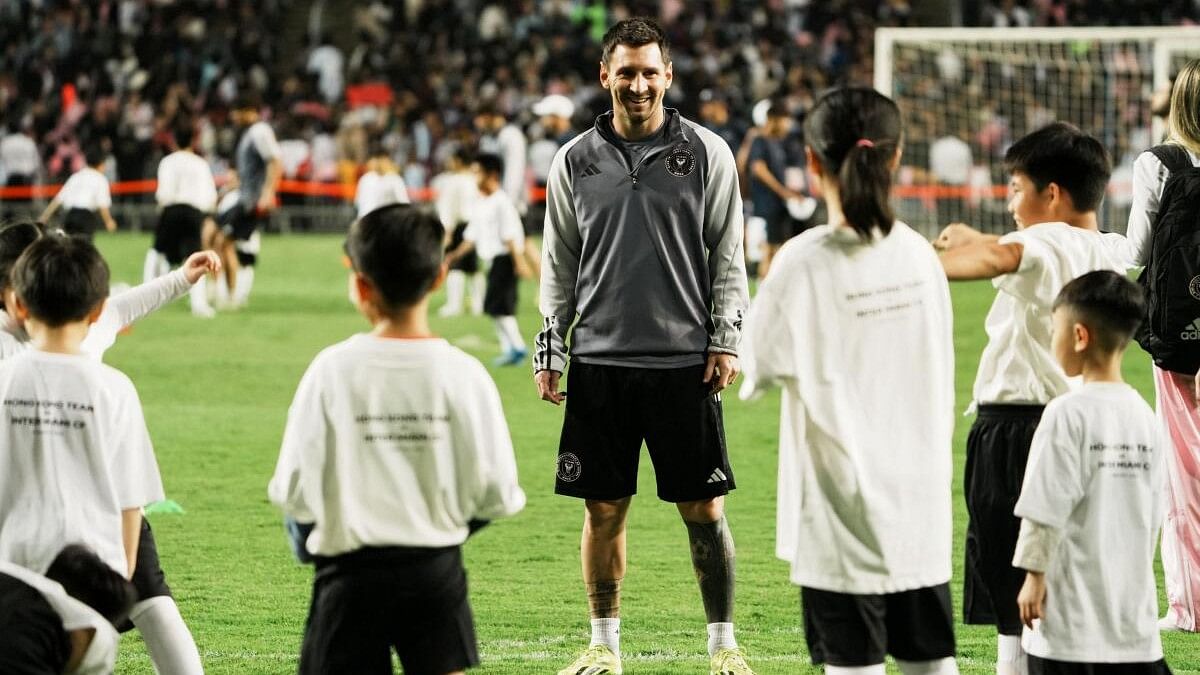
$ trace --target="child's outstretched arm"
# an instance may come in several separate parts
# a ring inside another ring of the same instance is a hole
[[[943,267],[949,280],[967,280],[990,279],[1014,272],[1020,267],[1023,251],[1023,245],[1015,242],[1001,243],[997,240],[982,240],[946,250],[939,256]]]

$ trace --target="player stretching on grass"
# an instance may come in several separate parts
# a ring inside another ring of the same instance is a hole
[[[892,654],[905,674],[957,674],[950,593],[952,518],[951,486],[954,383],[952,323],[949,289],[936,256],[924,239],[894,217],[888,194],[901,151],[902,123],[896,104],[872,89],[836,89],[814,104],[805,122],[808,163],[826,198],[831,223],[798,236],[782,247],[747,317],[743,353],[747,377],[742,393],[747,397],[764,385],[779,384],[784,392],[780,455],[777,555],[791,564],[791,580],[802,587],[805,634],[812,660],[830,675],[883,675],[886,654]]]
[[[535,343],[535,380],[540,397],[555,404],[568,401],[558,455],[556,492],[586,500],[581,555],[592,623],[592,645],[562,673],[622,673],[619,645],[620,585],[626,569],[625,528],[631,497],[636,491],[640,446],[645,440],[656,469],[659,499],[675,503],[687,529],[708,624],[711,673],[751,673],[733,636],[734,545],[724,514],[723,496],[735,487],[725,445],[719,392],[737,377],[739,328],[748,297],[742,245],[742,207],[733,155],[722,138],[662,105],[673,78],[666,39],[659,25],[644,19],[627,19],[613,26],[604,37],[599,81],[611,93],[613,110],[557,153],[549,175],[540,304],[545,324]],[[566,336],[571,331],[570,398],[558,389],[566,364]]]

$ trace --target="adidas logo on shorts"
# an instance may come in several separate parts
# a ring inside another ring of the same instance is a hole
[[[1200,340],[1200,318],[1197,318],[1181,332],[1180,337],[1181,340],[1190,341],[1195,341]]]
[[[710,484],[727,481],[728,479],[726,475],[722,472],[720,468],[716,468],[712,473],[706,483]]]

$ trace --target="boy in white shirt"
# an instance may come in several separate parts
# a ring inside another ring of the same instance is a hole
[[[436,197],[436,211],[447,233],[447,253],[456,249],[463,243],[463,235],[469,222],[471,207],[480,200],[477,184],[467,153],[461,148],[447,159],[445,171],[434,178],[432,184]],[[456,316],[462,313],[469,279],[470,283],[470,311],[477,315],[482,313],[486,281],[484,275],[480,273],[478,256],[473,250],[451,261],[445,286],[446,302],[439,310],[439,315],[445,317]]]
[[[311,525],[299,546],[314,558],[317,570],[299,665],[300,674],[326,673],[391,674],[391,649],[395,649],[407,673],[459,673],[479,662],[461,557],[461,545],[483,522],[517,513],[526,501],[517,479],[515,460],[498,392],[484,368],[473,358],[430,333],[427,316],[429,295],[444,279],[447,270],[442,262],[443,230],[437,219],[404,204],[377,209],[352,224],[345,248],[350,265],[350,298],[374,328],[322,351],[306,371],[293,400],[269,497],[294,522]]]
[[[384,147],[377,140],[373,146],[366,165],[366,171],[360,178],[357,184],[354,199],[358,218],[378,208],[393,204],[407,204],[411,202],[404,182],[397,167]]]
[[[85,147],[84,155],[87,166],[71,175],[40,216],[39,221],[45,224],[61,206],[65,211],[62,229],[69,234],[91,239],[95,231],[102,225],[108,232],[115,232],[117,225],[110,212],[112,204],[109,182],[103,171],[107,154],[97,142]]]
[[[1092,270],[1126,270],[1126,243],[1121,235],[1099,233],[1097,215],[1112,169],[1106,151],[1097,140],[1067,123],[1053,123],[1018,140],[1004,157],[1011,176],[1009,207],[1018,229],[1003,236],[985,235],[959,223],[946,228],[934,244],[943,251],[941,262],[950,280],[992,279],[998,291],[985,325],[989,340],[981,356],[973,396],[979,412],[968,437],[964,492],[968,510],[964,612],[966,624],[994,624],[998,629],[997,673],[1004,675],[1021,672],[1025,658],[1020,643],[1021,623],[1016,601],[1024,576],[1011,564],[1020,524],[1013,514],[1033,435],[1046,403],[1070,389],[1068,378],[1052,356],[1050,307],[1065,283]]]
[[[1083,386],[1048,403],[1033,439],[1016,514],[1023,519],[1013,565],[1028,571],[1018,599],[1031,675],[1088,674],[1156,675],[1167,673],[1157,623],[1157,596],[1154,569],[1156,538],[1164,517],[1166,439],[1154,411],[1121,377],[1122,354],[1146,312],[1143,292],[1137,285],[1113,271],[1095,271],[1073,280],[1062,289],[1053,306],[1053,353],[1068,377],[1082,376]]]
[[[502,161],[498,155],[484,154],[476,158],[474,165],[478,188],[483,198],[475,207],[463,236],[463,242],[446,256],[447,263],[452,264],[472,251],[476,251],[481,259],[489,262],[483,311],[494,320],[502,354],[493,363],[502,366],[517,365],[524,360],[528,352],[515,317],[517,302],[519,278],[531,278],[532,272],[525,258],[524,229],[518,212],[510,197],[501,187],[503,172]]]
[[[202,249],[202,233],[217,203],[217,191],[214,177],[207,161],[193,151],[195,133],[190,121],[176,124],[173,134],[178,150],[160,160],[157,175],[156,201],[161,209],[152,247],[148,252],[144,269],[144,281],[149,281],[171,268],[180,266],[194,253]],[[208,301],[206,276],[201,276],[189,291],[191,310],[196,317],[209,318],[216,315]]]

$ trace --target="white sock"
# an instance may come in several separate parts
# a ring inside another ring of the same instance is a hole
[[[997,642],[997,652],[996,671],[997,675],[1025,675],[1027,670],[1025,658],[1026,654],[1022,648],[1020,636],[998,635]]]
[[[504,332],[513,350],[522,351],[526,351],[526,345],[522,336],[515,316],[508,315],[496,318],[500,330]]]
[[[216,275],[215,292],[215,302],[218,308],[227,308],[231,301],[227,278],[223,271]]]
[[[717,622],[707,624],[708,642],[708,652],[711,657],[718,649],[725,648],[736,649],[738,646],[734,634],[734,624],[731,622]]]
[[[203,675],[203,668],[196,645],[173,599],[166,596],[159,596],[135,604],[129,618],[141,633],[156,672],[160,675]]]
[[[450,270],[445,281],[446,293],[446,302],[440,311],[444,314],[456,314],[461,312],[462,310],[466,281],[466,276],[464,272],[460,270]]]
[[[826,675],[886,675],[885,663],[875,665],[850,667],[825,665],[824,670]]]
[[[513,346],[508,334],[502,323],[502,317],[494,317],[493,319],[500,347],[501,353],[506,356],[511,352]]]
[[[151,247],[147,252],[144,262],[143,275],[143,284],[151,281],[158,276],[160,253]]]
[[[189,296],[190,306],[193,313],[199,315],[210,315],[214,312],[208,300],[207,285],[207,275],[202,275],[189,291]]]
[[[167,274],[171,271],[171,266],[165,254],[158,253],[158,267],[156,276],[163,276]]]
[[[238,271],[235,287],[233,291],[233,303],[237,306],[242,306],[246,305],[254,282],[254,267],[249,266],[241,267]]]
[[[483,312],[483,306],[486,289],[486,279],[485,275],[476,273],[472,277],[471,302],[471,310],[473,314],[478,315]]]
[[[597,619],[591,619],[592,636],[590,646],[601,644],[610,648],[615,655],[620,655],[620,618],[599,618]]]
[[[942,659],[927,661],[907,661],[896,659],[897,664],[904,675],[958,675],[959,672],[954,657],[947,657]]]

